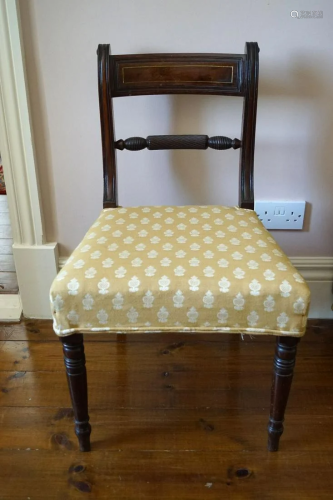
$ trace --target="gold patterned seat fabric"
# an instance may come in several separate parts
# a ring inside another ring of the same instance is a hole
[[[311,293],[303,279],[252,210],[220,206],[143,206],[141,207],[104,209],[54,281],[51,290],[51,301],[55,332],[62,337],[77,332],[150,332],[173,331],[246,333],[303,336],[305,329]]]

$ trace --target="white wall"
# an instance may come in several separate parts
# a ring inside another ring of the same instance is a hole
[[[333,177],[332,173],[333,141],[333,3],[329,0],[205,0],[67,0],[19,0],[37,157],[48,241],[59,241],[61,255],[68,255],[100,211],[102,200],[102,154],[100,138],[96,61],[97,43],[111,43],[113,53],[168,52],[243,52],[245,41],[258,41],[260,48],[260,76],[255,167],[255,194],[257,199],[305,200],[309,203],[304,232],[275,232],[275,236],[288,255],[309,256],[333,256]],[[220,152],[143,152],[137,153],[118,153],[120,205],[151,204],[236,204],[238,195],[238,153],[234,151]],[[116,134],[118,139],[136,135],[172,133],[199,133],[240,137],[241,98],[182,96],[120,98],[115,103]],[[324,10],[324,19],[292,19],[289,12],[293,10]]]

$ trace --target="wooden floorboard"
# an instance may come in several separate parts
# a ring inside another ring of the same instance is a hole
[[[245,337],[243,341],[238,335],[196,335],[186,334],[136,335],[95,335],[87,338],[86,345],[92,438],[92,453],[81,454],[73,430],[72,413],[63,363],[60,343],[52,331],[52,322],[28,320],[18,325],[0,324],[0,500],[53,499],[182,500],[230,499],[235,500],[333,499],[333,479],[333,321],[310,320],[307,333],[299,345],[295,376],[286,416],[285,429],[278,454],[266,452],[266,432],[274,342],[272,337]]]

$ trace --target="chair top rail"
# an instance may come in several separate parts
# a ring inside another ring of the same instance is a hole
[[[110,56],[110,78],[113,97],[164,94],[203,94],[244,96],[244,67],[245,55],[237,54],[196,54],[152,54],[120,55]]]

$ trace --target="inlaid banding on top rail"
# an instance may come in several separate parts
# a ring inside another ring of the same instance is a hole
[[[110,75],[112,79],[112,93],[114,97],[137,95],[168,94],[179,94],[183,93],[229,95],[244,95],[243,77],[245,60],[244,55],[217,54],[138,54],[134,55],[110,56],[111,66]]]
[[[232,65],[212,64],[167,64],[138,65],[122,66],[122,83],[126,85],[135,83],[136,84],[172,83],[173,84],[191,83],[222,84],[229,84],[233,83],[234,75],[234,69]]]

